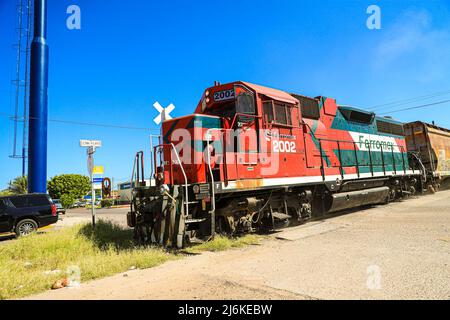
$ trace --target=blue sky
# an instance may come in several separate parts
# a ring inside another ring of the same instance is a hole
[[[323,95],[335,98],[341,103],[369,109],[380,104],[450,90],[450,3],[444,0],[412,1],[213,1],[190,1],[48,0],[48,43],[50,48],[49,81],[49,118],[144,128],[158,129],[152,119],[157,115],[151,104],[157,100],[164,106],[172,103],[177,107],[171,115],[180,116],[193,111],[204,89],[217,80],[224,82],[243,80],[312,96]],[[129,179],[134,153],[143,149],[148,156],[150,131],[74,125],[49,121],[48,138],[48,177],[63,173],[86,173],[86,152],[79,147],[79,138],[101,139],[104,145],[96,154],[96,163],[105,165],[105,174],[118,180]],[[6,115],[14,112],[14,91],[10,81],[14,78],[15,52],[11,47],[16,38],[15,30],[16,24],[15,0],[0,0],[0,189],[5,188],[8,181],[21,173],[21,160],[11,160],[13,123]],[[391,114],[401,121],[423,120],[450,128],[450,103],[432,107]],[[368,30],[366,8],[374,3],[381,8],[381,30]],[[81,10],[81,30],[67,30],[67,6],[77,4]],[[387,111],[450,98],[449,94],[431,99],[382,110]]]

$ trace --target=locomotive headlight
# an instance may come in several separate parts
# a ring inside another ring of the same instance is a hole
[[[193,192],[196,193],[196,194],[200,192],[200,188],[199,185],[194,185],[193,188]]]
[[[210,93],[208,89],[205,93],[205,96],[208,97]]]
[[[208,97],[205,99],[206,103],[209,103],[210,101],[210,99]]]

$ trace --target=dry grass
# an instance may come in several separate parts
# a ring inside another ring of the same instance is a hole
[[[43,234],[35,234],[15,240],[0,246],[0,299],[17,298],[50,289],[55,280],[67,277],[66,271],[72,266],[79,268],[82,282],[111,275],[125,271],[134,266],[138,268],[147,268],[155,266],[177,257],[159,248],[151,247],[135,247],[132,241],[132,232],[121,228],[109,222],[99,221],[96,227],[96,232],[93,234],[91,225],[79,225]],[[58,274],[48,272],[53,270],[61,270]]]
[[[79,268],[82,282],[108,276],[129,270],[133,266],[140,269],[153,267],[172,259],[182,257],[175,251],[170,253],[163,249],[155,247],[136,247],[132,240],[132,231],[119,226],[107,221],[99,220],[94,233],[90,224],[82,224],[41,234],[35,234],[5,243],[0,246],[0,299],[11,299],[23,297],[50,289],[53,283],[57,280],[67,277],[72,267]],[[259,243],[262,237],[254,235],[247,235],[242,237],[232,238],[218,236],[212,241],[207,242],[187,248],[186,252],[219,251]]]
[[[251,234],[238,237],[234,237],[216,236],[214,240],[202,243],[203,244],[193,245],[185,250],[192,253],[206,251],[220,251],[229,249],[234,248],[238,248],[243,247],[248,245],[252,245],[259,244],[263,237],[256,235]]]

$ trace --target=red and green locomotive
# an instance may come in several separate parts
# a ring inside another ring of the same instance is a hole
[[[422,171],[419,159],[408,154],[402,124],[389,118],[377,116],[373,113],[347,106],[337,105],[336,100],[322,96],[313,98],[244,82],[238,81],[226,84],[217,84],[205,90],[195,112],[190,115],[164,121],[159,145],[153,147],[152,154],[154,184],[148,185],[144,181],[142,152],[137,154],[134,173],[137,181],[128,221],[139,241],[152,242],[181,247],[189,237],[207,238],[217,232],[233,234],[258,230],[272,230],[278,226],[302,222],[312,217],[353,207],[387,202],[423,189]]]

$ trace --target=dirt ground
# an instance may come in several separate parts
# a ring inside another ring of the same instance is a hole
[[[49,291],[28,298],[35,299],[450,299],[450,191],[443,191],[438,193],[367,209],[318,221],[313,221],[301,226],[286,229],[270,236],[259,245],[216,253],[205,253],[166,263],[151,269],[130,271],[110,277],[81,284],[80,288]]]

